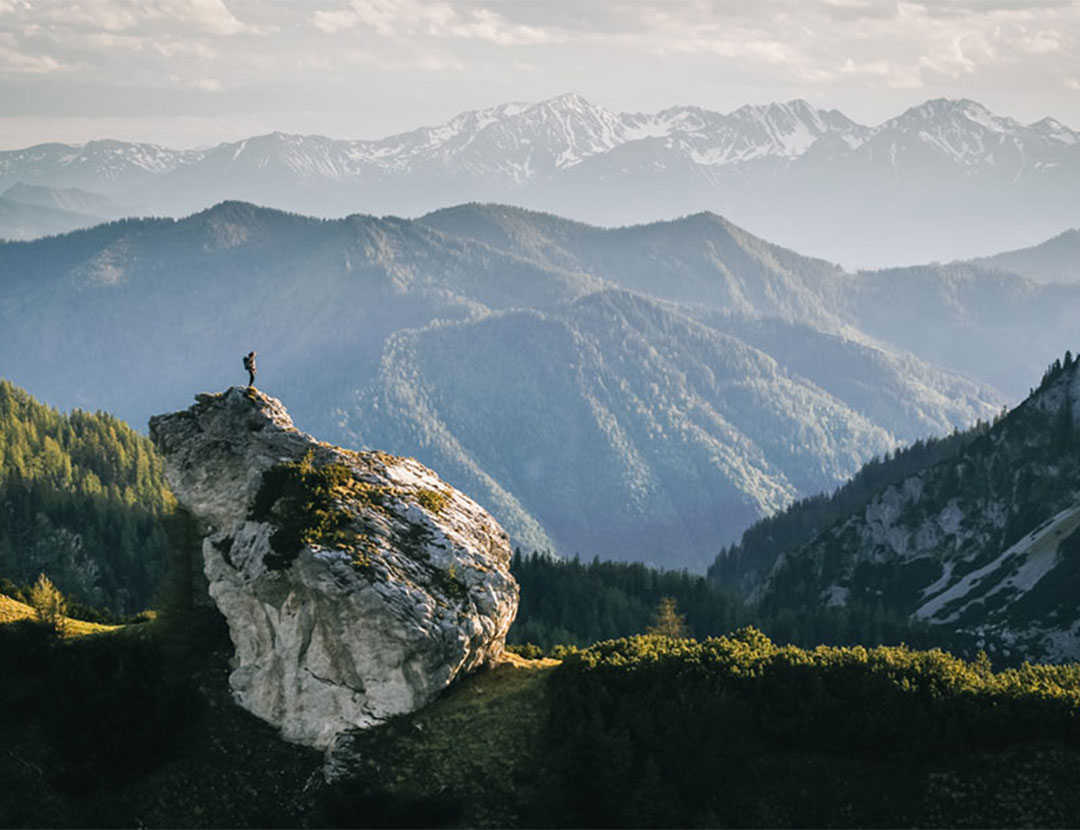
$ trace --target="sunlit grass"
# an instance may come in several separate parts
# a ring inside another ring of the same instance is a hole
[[[27,619],[34,619],[36,615],[34,610],[31,606],[4,595],[0,595],[0,624],[5,624]],[[99,624],[63,617],[63,636],[69,638],[114,631],[124,626]]]

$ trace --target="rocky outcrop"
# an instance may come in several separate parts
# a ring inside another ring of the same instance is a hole
[[[191,409],[150,419],[150,435],[165,459],[166,477],[180,503],[212,528],[202,547],[211,597],[226,618],[237,655],[230,682],[238,703],[279,728],[286,739],[324,748],[344,729],[367,726],[423,706],[457,677],[498,657],[517,608],[518,588],[508,570],[511,552],[506,534],[486,511],[418,462],[377,452],[356,453],[322,443],[296,429],[282,403],[253,389],[235,387],[222,394],[201,394]]]

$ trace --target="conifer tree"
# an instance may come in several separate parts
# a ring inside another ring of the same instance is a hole
[[[39,622],[52,627],[57,633],[62,635],[64,631],[64,618],[67,608],[66,600],[49,578],[42,573],[38,577],[30,592],[30,603],[34,609]]]
[[[647,634],[676,638],[689,638],[689,633],[685,621],[685,616],[677,612],[675,599],[671,597],[662,597],[658,604],[653,623],[647,630]]]

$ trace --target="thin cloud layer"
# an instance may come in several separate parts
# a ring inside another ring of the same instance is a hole
[[[743,103],[804,97],[872,124],[928,97],[971,97],[1024,121],[1050,114],[1080,126],[1080,4],[1073,2],[881,2],[877,0],[749,0],[745,2],[568,2],[552,0],[452,2],[445,0],[74,0],[67,2],[0,0],[0,117],[4,145],[93,138],[93,119],[148,119],[140,138],[185,146],[222,140],[249,126],[352,137],[373,137],[444,119],[459,111],[509,100],[534,100],[573,90],[613,109],[649,110],[681,102],[728,110]],[[174,117],[177,129],[160,128]]]

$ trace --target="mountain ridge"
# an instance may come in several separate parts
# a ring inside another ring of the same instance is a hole
[[[468,125],[477,133],[493,125],[527,116],[540,120],[563,117],[568,113],[582,113],[608,126],[618,123],[628,140],[682,133],[694,133],[711,124],[727,125],[740,122],[765,126],[774,138],[787,134],[776,122],[796,127],[814,127],[815,139],[833,131],[854,131],[868,137],[911,123],[921,124],[944,116],[954,121],[962,119],[994,133],[1006,134],[1039,133],[1069,146],[1080,142],[1080,134],[1049,116],[1027,125],[1007,116],[997,116],[983,105],[969,99],[931,99],[913,106],[874,127],[857,123],[836,109],[816,109],[803,98],[757,105],[744,104],[726,113],[693,105],[674,105],[652,113],[612,111],[593,104],[575,93],[567,93],[534,103],[514,102],[459,113],[444,124],[423,126],[375,139],[337,139],[321,134],[292,133],[276,130],[233,141],[225,141],[205,149],[178,150],[154,143],[127,142],[114,138],[94,139],[80,144],[44,143],[17,149],[0,151],[1,170],[5,172],[23,156],[41,164],[46,153],[59,153],[63,166],[95,162],[116,177],[121,167],[102,164],[102,154],[126,155],[129,164],[149,172],[167,172],[205,158],[228,147],[238,154],[250,143],[311,141],[325,142],[357,148],[407,146],[405,138],[426,137],[428,146],[440,146],[459,136]],[[774,149],[781,155],[798,156],[808,148],[810,143],[774,141]],[[730,160],[720,155],[719,164]],[[748,160],[740,155],[735,161]]]
[[[1027,126],[968,100],[930,100],[874,127],[858,124],[836,110],[816,109],[803,100],[739,107],[726,114],[692,106],[669,107],[656,113],[617,113],[570,93],[533,104],[511,103],[462,113],[445,123],[371,140],[342,140],[275,132],[194,151],[106,140],[77,145],[48,144],[0,153],[0,188],[21,180],[36,185],[81,188],[172,215],[186,214],[227,198],[326,216],[362,211],[416,216],[444,206],[469,201],[510,202],[609,226],[710,208],[789,246],[853,264],[893,265],[985,254],[990,244],[1019,247],[1078,223],[1071,187],[1080,178],[1080,134],[1047,117]],[[902,244],[891,231],[898,223],[912,226]]]
[[[1037,245],[973,260],[973,264],[985,268],[992,268],[1019,275],[1039,282],[1052,283],[1072,283],[1080,280],[1080,228],[1074,228],[1065,231]]]
[[[995,659],[1072,661],[1080,654],[1080,629],[1075,598],[1080,545],[1080,370],[1070,351],[1046,371],[1040,384],[1025,401],[990,424],[914,451],[930,461],[919,468],[898,455],[861,474],[884,485],[853,500],[839,490],[832,501],[849,500],[849,509],[838,513],[821,500],[792,508],[783,518],[749,530],[742,543],[722,553],[709,573],[715,583],[748,589],[767,611],[786,609],[795,614],[857,604],[899,614],[932,627],[968,649],[986,648]]]

